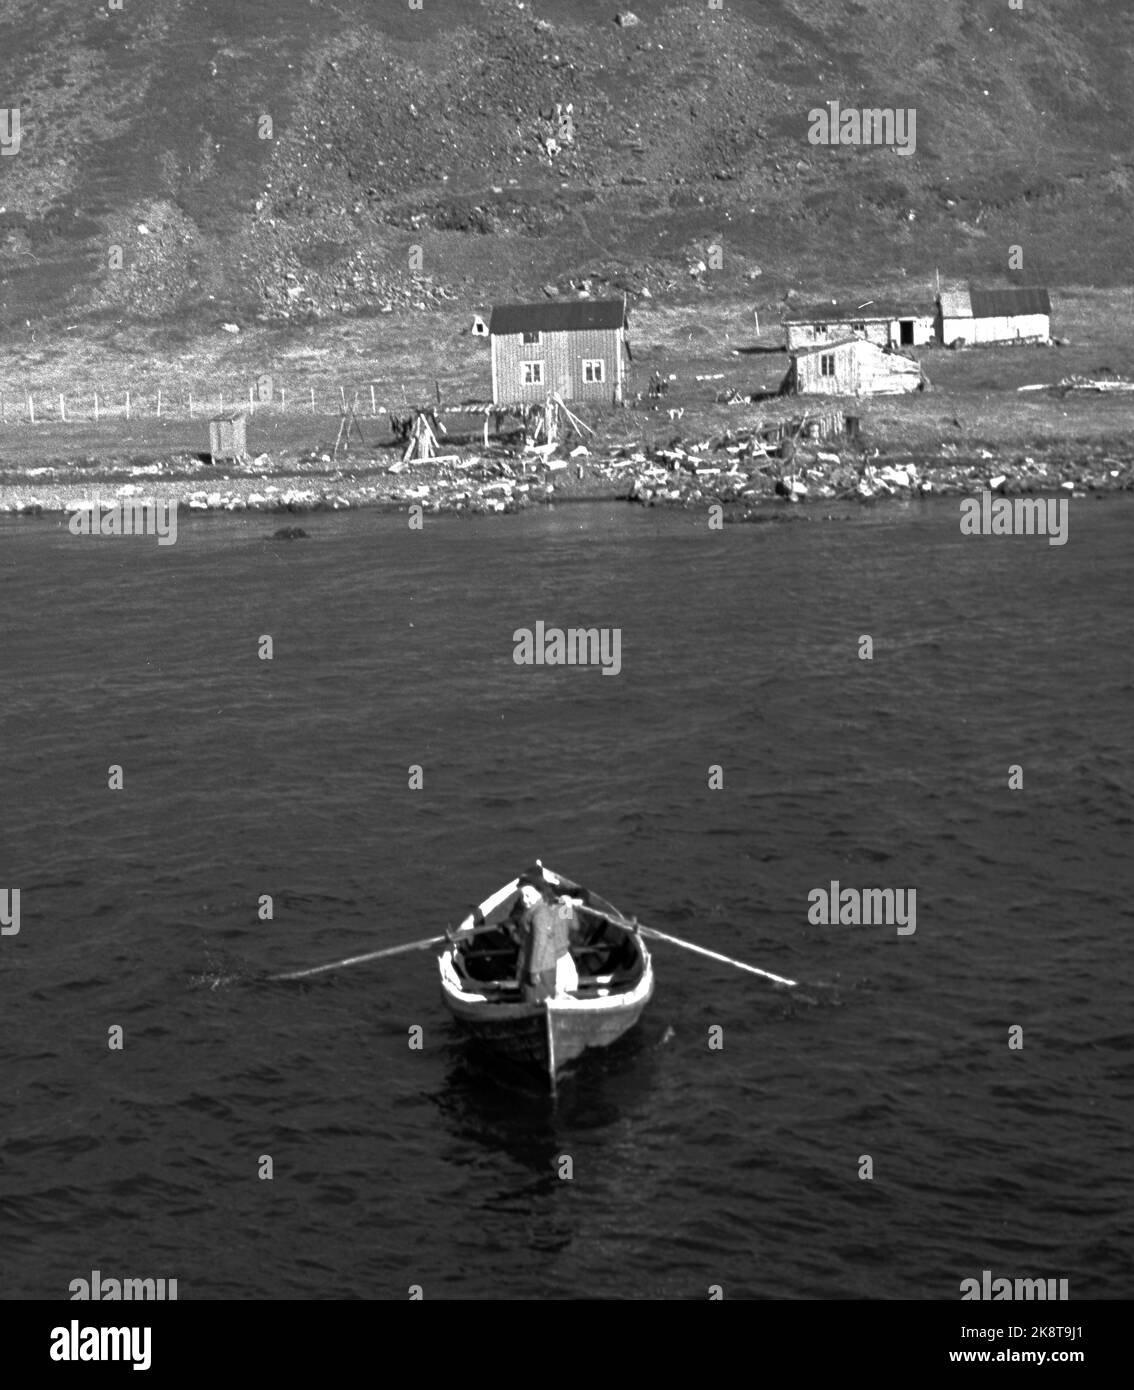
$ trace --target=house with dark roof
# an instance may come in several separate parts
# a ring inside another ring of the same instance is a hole
[[[872,300],[865,304],[852,298],[844,301],[834,300],[821,304],[793,307],[782,320],[788,353],[798,349],[825,346],[853,337],[858,337],[884,348],[919,347],[934,341],[934,315],[927,309],[921,310],[907,304],[883,300]]]
[[[936,328],[939,341],[946,345],[986,345],[1004,343],[1042,342],[1049,339],[1051,307],[1048,291],[1039,287],[984,290],[970,286],[968,290],[942,292],[937,299]]]
[[[491,349],[493,403],[503,405],[544,402],[554,393],[566,401],[620,403],[624,396],[624,355],[630,356],[625,334],[628,318],[624,299],[611,299],[503,305],[493,307],[489,327]]]

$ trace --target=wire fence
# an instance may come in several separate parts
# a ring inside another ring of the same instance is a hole
[[[207,420],[236,414],[290,416],[339,416],[352,409],[361,419],[410,414],[428,403],[428,392],[395,404],[380,400],[376,387],[314,386],[291,389],[274,385],[230,390],[218,388],[199,392],[186,388],[169,391],[159,388],[137,391],[0,394],[0,425],[55,423],[96,423],[107,420],[126,421],[138,419]],[[448,413],[457,410],[481,413],[491,408],[484,404],[457,407],[436,405],[431,407]]]

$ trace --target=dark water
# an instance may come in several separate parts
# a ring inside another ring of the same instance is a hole
[[[310,540],[271,543],[272,518],[183,520],[179,541],[73,539],[54,522],[0,523],[4,674],[0,886],[22,889],[21,933],[0,938],[0,1296],[61,1297],[79,1276],[177,1277],[181,1298],[406,1297],[618,1296],[700,1300],[717,1283],[728,1297],[953,1298],[969,1276],[1067,1277],[1072,1299],[1130,1294],[1132,815],[1131,501],[1073,502],[1069,541],[961,538],[955,502],[710,533],[699,518],[610,505],[467,522],[332,514],[303,520]],[[810,983],[815,1006],[673,947],[655,947],[659,990],[638,1031],[563,1087],[557,1108],[536,1086],[487,1072],[446,1017],[429,952],[296,984],[207,986],[224,972],[292,969],[430,934],[538,855],[657,926]],[[514,665],[512,632],[536,622],[622,628],[622,674]],[[917,889],[917,930],[808,924],[807,893],[829,883]],[[109,765],[124,766],[125,790],[107,790]],[[256,659],[259,635],[273,636],[274,661]],[[274,895],[275,920],[257,920],[262,893]],[[423,765],[425,789],[408,790],[409,765]],[[1023,766],[1024,790],[1007,790],[1010,764]],[[859,635],[873,636],[874,660],[858,660]],[[724,790],[707,789],[710,765],[723,766]]]

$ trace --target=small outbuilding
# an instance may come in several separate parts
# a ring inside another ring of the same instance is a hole
[[[487,337],[489,334],[489,328],[488,324],[480,314],[476,314],[473,318],[469,331],[473,336],[482,337]]]
[[[1040,287],[984,290],[971,287],[967,290],[941,292],[937,300],[936,331],[938,339],[943,345],[984,345],[1046,342],[1050,337],[1051,306],[1048,290]]]
[[[919,347],[933,342],[935,325],[933,312],[887,301],[871,301],[867,306],[833,301],[826,304],[795,307],[783,319],[787,350],[824,346],[858,336],[883,348]]]
[[[824,346],[798,349],[790,354],[790,366],[781,387],[781,394],[865,395],[896,394],[924,389],[929,383],[919,363],[905,354],[886,350],[862,338],[854,337]]]
[[[624,356],[630,355],[626,337],[628,319],[625,299],[608,299],[494,306],[490,321],[493,403],[505,405],[542,402],[555,393],[565,401],[620,403],[624,395]]]
[[[222,461],[243,459],[246,455],[246,415],[242,411],[211,418],[209,423],[210,433],[210,454],[213,465]]]

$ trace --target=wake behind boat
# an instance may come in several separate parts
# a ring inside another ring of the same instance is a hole
[[[655,987],[651,960],[637,925],[600,896],[537,863],[533,868],[491,894],[452,931],[453,944],[441,953],[439,965],[444,1003],[474,1037],[518,1061],[538,1068],[554,1088],[560,1072],[589,1048],[607,1047],[636,1024]],[[561,960],[557,985],[541,999],[522,976],[525,957],[525,921],[523,885],[534,885],[565,924],[564,951],[571,959],[565,971]]]

